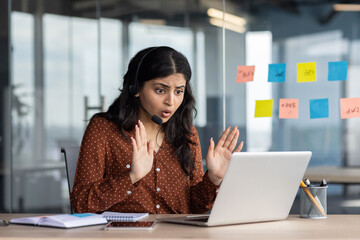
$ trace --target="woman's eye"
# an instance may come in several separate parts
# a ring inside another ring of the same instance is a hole
[[[178,95],[180,95],[185,91],[181,90],[177,90],[176,93]]]
[[[155,89],[156,93],[163,93],[165,91],[162,89],[156,89],[156,91]]]

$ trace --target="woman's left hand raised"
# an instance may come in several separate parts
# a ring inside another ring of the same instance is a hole
[[[236,149],[235,149],[239,136],[239,130],[236,126],[230,133],[230,127],[228,127],[223,133],[215,147],[215,144],[213,138],[210,139],[210,143],[207,154],[206,158],[206,162],[208,171],[208,175],[211,181],[216,185],[220,184],[224,176],[230,160],[231,156],[233,152],[240,152],[243,146],[243,142],[242,141]]]

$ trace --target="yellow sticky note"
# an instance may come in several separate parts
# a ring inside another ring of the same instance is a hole
[[[272,117],[273,102],[272,98],[271,100],[256,100],[255,109],[255,117]]]
[[[308,62],[306,63],[298,63],[297,66],[297,82],[311,82],[316,81],[316,62]]]

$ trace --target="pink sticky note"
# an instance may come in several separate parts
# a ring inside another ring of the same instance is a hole
[[[294,119],[298,118],[298,99],[279,99],[279,118],[282,119]]]
[[[359,118],[360,116],[360,98],[342,98],[340,99],[341,119],[355,118]]]
[[[237,75],[236,82],[238,83],[242,83],[246,82],[253,81],[254,74],[255,68],[255,66],[238,66],[237,71]]]

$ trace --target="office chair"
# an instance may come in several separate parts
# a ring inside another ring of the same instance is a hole
[[[68,146],[66,147],[61,147],[61,151],[64,155],[64,157],[66,165],[66,170],[68,183],[69,191],[69,197],[73,186],[74,180],[77,163],[80,149],[80,147]],[[71,212],[73,212],[72,208],[71,207]]]

